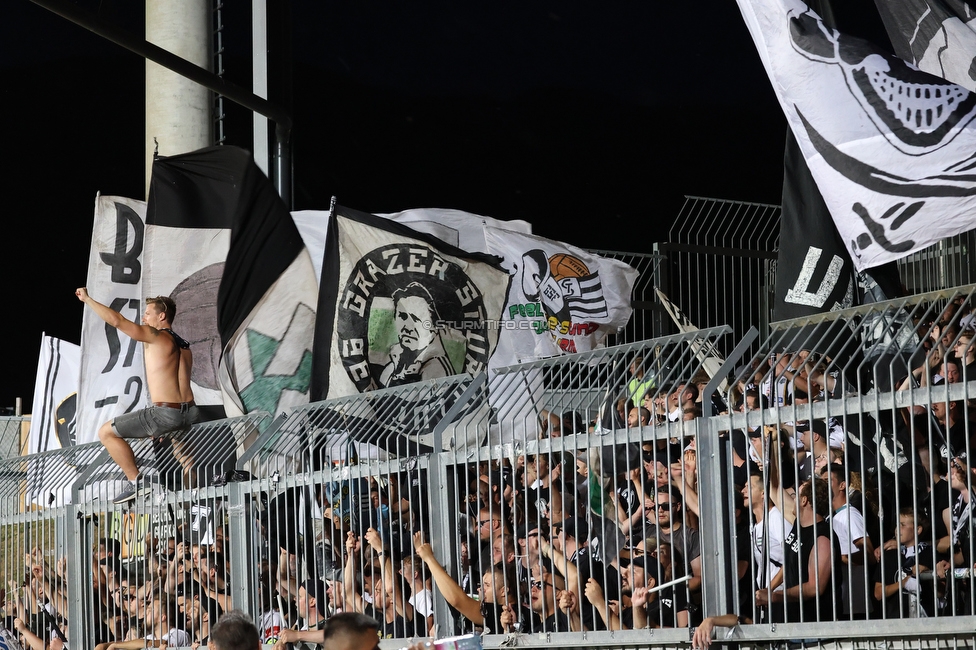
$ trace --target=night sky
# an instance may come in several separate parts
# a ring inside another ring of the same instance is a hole
[[[456,208],[497,218],[528,220],[536,233],[588,248],[649,252],[654,241],[663,241],[686,195],[779,204],[785,122],[734,0],[697,3],[563,1],[503,3],[295,0],[283,18],[281,57],[273,62],[272,98],[293,109],[294,209],[328,209],[331,197],[352,208],[379,213],[424,207]],[[78,343],[83,309],[72,293],[85,283],[95,193],[143,198],[144,64],[141,58],[25,0],[10,0],[4,5],[0,41],[6,164],[1,179],[8,227],[0,263],[8,285],[3,331],[7,345],[0,388],[0,408],[22,396],[29,412],[41,332]],[[226,77],[250,88],[250,2],[235,2],[225,8]],[[77,4],[141,36],[144,18],[140,2],[80,0]],[[882,33],[870,0],[849,0],[837,20],[848,32],[875,37]],[[251,149],[251,114],[228,104],[225,142]]]

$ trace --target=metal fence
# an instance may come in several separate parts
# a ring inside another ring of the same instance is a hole
[[[729,324],[735,333],[721,342],[723,351],[730,349],[753,326],[765,337],[772,319],[781,206],[699,197],[687,196],[666,241],[656,244],[656,250],[662,259],[655,264],[654,282],[684,313],[690,321],[701,327]],[[963,286],[976,282],[976,266],[971,259],[976,246],[976,229],[943,240],[896,262],[907,295],[917,295],[948,287]],[[647,339],[676,331],[669,320],[653,319],[654,328],[641,330]],[[651,290],[641,294],[651,303],[656,302]],[[648,307],[651,313],[660,314],[659,308]],[[635,301],[641,299],[635,290]]]
[[[971,259],[976,247],[976,229],[947,238],[929,247],[898,260],[899,274],[909,294],[917,294],[937,290],[945,287],[962,286],[976,282],[976,266]]]
[[[728,323],[734,332],[719,343],[724,352],[730,351],[752,326],[763,332],[767,331],[772,311],[775,264],[779,237],[780,206],[687,196],[669,234],[669,241],[657,244],[657,250],[668,259],[662,266],[660,286],[694,324],[704,328]]]
[[[26,430],[29,426],[30,420],[30,416],[2,416],[0,419],[0,459],[13,458],[21,455],[22,451],[22,441],[26,441]]]
[[[96,444],[0,463],[0,529],[5,583],[27,579],[18,604],[7,597],[5,616],[24,614],[29,628],[49,638],[55,624],[75,649],[119,638],[164,638],[175,647],[207,636],[210,625],[231,607],[246,610],[258,621],[263,641],[294,638],[299,627],[316,628],[339,611],[365,611],[379,622],[384,648],[403,648],[411,638],[483,631],[485,645],[646,647],[687,645],[696,627],[739,621],[731,635],[739,643],[821,645],[846,640],[912,646],[974,643],[973,540],[972,402],[976,394],[976,347],[966,329],[976,286],[775,324],[766,338],[746,331],[720,364],[703,351],[730,336],[730,326],[716,327],[503,369],[494,378],[458,376],[298,407],[272,420],[265,414],[202,424],[171,444],[142,441],[134,448],[151,489],[129,506],[111,503],[125,480]],[[943,359],[952,352],[964,360],[958,369]]]
[[[631,302],[633,314],[626,327],[620,331],[609,336],[607,342],[608,346],[646,340],[672,333],[673,328],[666,315],[657,303],[655,288],[659,287],[661,282],[661,266],[665,259],[660,253],[649,254],[591,250],[592,253],[624,262],[639,272],[632,291]]]
[[[742,412],[708,418],[699,437],[700,456],[714,450],[723,461],[702,466],[699,481],[727,489],[722,516],[731,524],[713,543],[739,573],[705,577],[720,588],[708,611],[733,612],[758,624],[738,627],[736,639],[759,642],[783,638],[829,640],[858,639],[918,641],[937,637],[972,644],[974,628],[973,555],[973,433],[976,362],[971,316],[976,286],[969,286],[826,315],[776,323],[756,354],[737,373],[729,390],[745,397]]]

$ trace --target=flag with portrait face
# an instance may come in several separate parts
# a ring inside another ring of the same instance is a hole
[[[313,366],[312,400],[321,400],[463,373],[475,375],[486,370],[498,340],[497,323],[502,315],[510,277],[491,256],[463,251],[428,235],[384,218],[336,206],[330,221],[320,286]]]
[[[316,401],[378,391],[376,412],[383,412],[381,426],[398,448],[389,450],[401,454],[406,438],[430,446],[434,429],[443,430],[443,448],[480,444],[487,431],[487,404],[482,394],[461,405],[453,420],[440,422],[461,395],[454,392],[448,399],[417,403],[410,385],[460,375],[475,377],[485,372],[499,340],[497,327],[506,299],[510,277],[491,256],[463,251],[426,234],[381,217],[335,205],[329,224],[321,276],[314,348],[311,400]],[[359,433],[351,428],[345,432],[355,438]]]

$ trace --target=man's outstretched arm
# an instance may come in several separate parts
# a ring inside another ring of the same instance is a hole
[[[98,302],[89,295],[85,287],[77,289],[75,293],[79,300],[87,305],[104,321],[132,339],[142,342],[152,342],[158,333],[151,327],[134,323],[109,307]]]

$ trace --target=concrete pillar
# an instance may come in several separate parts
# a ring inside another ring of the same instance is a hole
[[[146,65],[146,192],[148,197],[152,160],[155,148],[154,137],[158,142],[159,154],[167,156],[195,150],[212,145],[211,92],[205,88],[147,60]],[[146,0],[146,40],[183,58],[207,70],[211,70],[211,0]]]

